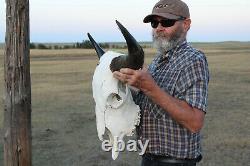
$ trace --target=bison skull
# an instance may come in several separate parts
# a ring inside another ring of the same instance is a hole
[[[130,136],[132,135],[136,125],[138,125],[140,120],[140,110],[139,106],[134,103],[129,86],[120,82],[120,81],[114,78],[112,72],[121,69],[119,68],[127,67],[135,69],[141,68],[143,64],[144,54],[142,49],[130,33],[117,21],[118,26],[123,34],[126,40],[128,47],[128,55],[123,54],[110,51],[104,52],[98,44],[93,39],[89,33],[88,36],[96,51],[100,59],[99,64],[96,68],[94,74],[92,84],[93,95],[96,105],[95,110],[98,135],[99,139],[102,140],[106,130],[109,137],[110,143],[112,146],[112,158],[115,159],[117,158],[119,153],[118,148],[119,144],[117,143],[122,140],[124,136]]]

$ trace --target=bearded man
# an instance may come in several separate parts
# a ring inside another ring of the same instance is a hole
[[[192,47],[186,40],[187,33],[190,28],[191,22],[188,6],[182,0],[160,0],[154,7],[152,13],[144,18],[144,23],[151,23],[152,29],[153,42],[158,51],[157,55],[147,69],[135,70],[124,68],[118,72],[114,72],[114,77],[121,81],[139,89],[139,92],[134,97],[135,102],[140,106],[142,116],[140,124],[137,131],[138,138],[144,142],[149,139],[149,143],[146,151],[142,158],[142,166],[178,166],[194,166],[202,159],[201,146],[201,139],[200,132],[203,126],[205,114],[207,110],[207,103],[209,74],[207,61],[204,53]]]

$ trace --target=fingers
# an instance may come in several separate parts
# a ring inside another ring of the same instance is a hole
[[[113,71],[113,76],[118,79],[120,78],[122,73],[121,73],[117,71],[115,71],[114,73]]]
[[[115,71],[113,74],[114,77],[124,83],[126,83],[130,80],[131,76],[120,72]]]
[[[129,79],[134,75],[136,74],[136,71],[132,69],[126,68],[121,68],[119,72],[117,71],[113,72],[114,77],[122,81],[124,80],[128,80]]]
[[[145,92],[147,92],[153,88],[151,87],[155,87],[155,83],[154,80],[150,74],[147,70],[146,68],[138,69],[140,70],[135,70],[127,68],[124,68],[119,71],[117,71],[113,73],[115,78],[116,78],[122,82],[132,86],[141,90]]]
[[[124,83],[128,83],[126,84],[133,86],[137,88],[140,88],[141,86],[141,74],[142,70],[141,69],[139,70],[135,70],[127,68],[123,68],[119,71],[120,72],[116,71],[113,73],[114,77]]]
[[[119,70],[121,71],[120,72],[124,74],[130,75],[134,75],[135,74],[135,70],[127,68],[123,68]]]

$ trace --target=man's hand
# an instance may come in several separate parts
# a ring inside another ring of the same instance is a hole
[[[127,68],[123,68],[118,71],[120,72],[116,71],[113,73],[114,77],[121,81],[122,82],[132,86],[139,89],[144,92],[147,96],[151,96],[154,91],[155,88],[157,88],[157,85],[154,80],[145,68],[139,70],[135,70]]]

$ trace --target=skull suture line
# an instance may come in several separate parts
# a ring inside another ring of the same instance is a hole
[[[119,140],[122,140],[124,136],[130,136],[132,135],[136,125],[138,125],[140,120],[140,110],[139,106],[134,103],[129,86],[122,83],[113,77],[112,72],[117,71],[125,67],[135,69],[141,69],[144,62],[144,53],[142,49],[131,34],[117,21],[116,22],[122,33],[126,41],[128,48],[128,55],[123,54],[110,51],[104,52],[100,46],[94,41],[94,40],[89,33],[88,36],[98,55],[100,59],[99,64],[96,68],[94,74],[92,84],[93,95],[96,105],[95,109],[96,115],[96,119],[98,135],[99,139],[102,140],[106,130],[109,136],[110,142],[112,146],[112,158],[115,159],[117,158],[119,153],[118,148],[118,144]]]

